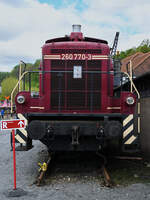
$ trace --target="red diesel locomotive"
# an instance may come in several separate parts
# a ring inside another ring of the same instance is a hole
[[[19,119],[26,119],[26,129],[24,130],[17,131],[16,138],[20,143],[26,142],[28,149],[30,146],[32,140],[39,140],[47,146],[49,151],[95,151],[99,150],[104,151],[106,147],[115,146],[122,151],[128,151],[138,144],[138,138],[134,130],[134,124],[133,126],[135,104],[136,100],[135,95],[128,91],[115,92],[114,87],[114,68],[107,41],[88,37],[84,37],[80,30],[80,25],[73,25],[73,32],[68,36],[47,40],[42,48],[42,59],[39,74],[39,92],[34,93],[30,91],[21,91],[16,96],[16,111]]]

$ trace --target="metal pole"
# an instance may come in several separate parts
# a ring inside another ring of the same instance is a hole
[[[15,131],[16,130],[12,129],[12,133],[13,143],[13,159],[14,173],[14,190],[16,190],[16,160],[15,147]]]
[[[130,74],[131,80],[133,76],[132,73],[132,61],[130,59]],[[132,94],[133,90],[132,81],[129,83],[131,83],[131,87],[130,90]]]
[[[13,112],[13,96],[14,92],[18,86],[20,81],[21,79],[22,81],[22,79],[27,72],[28,74],[28,71],[27,71],[25,72],[24,72],[20,78],[20,80],[19,80],[14,88],[11,93],[11,115]]]
[[[138,112],[137,110],[138,114],[138,120],[137,118],[138,122],[138,134],[140,134],[141,130],[140,131],[141,127],[140,125],[141,121],[141,117],[140,116],[141,112],[140,107],[141,109],[140,102],[140,94],[137,89],[132,79],[127,72],[122,72],[127,75],[132,85],[132,86],[135,90],[137,94],[138,98]]]
[[[25,62],[21,60],[20,63],[24,64],[23,73],[26,71],[26,63]],[[23,78],[23,88],[22,88],[25,92],[25,75]]]
[[[20,76],[21,72],[20,74],[21,68],[21,63],[20,61],[19,68],[19,75],[18,79],[19,79],[18,92],[20,92]]]

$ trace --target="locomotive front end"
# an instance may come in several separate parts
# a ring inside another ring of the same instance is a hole
[[[112,145],[119,149],[120,149],[124,146],[123,129],[124,127],[123,122],[126,117],[131,118],[131,114],[133,117],[136,99],[134,95],[130,92],[120,92],[118,96],[114,96],[114,89],[113,85],[114,79],[114,73],[112,61],[110,54],[110,50],[106,40],[84,37],[80,30],[80,25],[73,25],[73,32],[68,36],[47,40],[45,44],[42,48],[42,60],[39,75],[39,93],[36,97],[32,96],[30,92],[22,92],[17,95],[16,98],[17,113],[21,113],[28,120],[27,133],[30,140],[35,139],[39,140],[47,146],[50,151],[93,151],[102,150]],[[128,132],[127,136],[132,135],[133,129],[132,127]]]

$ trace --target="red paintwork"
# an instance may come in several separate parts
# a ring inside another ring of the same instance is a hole
[[[81,32],[77,33],[79,32],[72,32],[70,36],[70,39],[75,41],[82,40],[83,40],[83,35]]]
[[[1,123],[1,129],[4,130],[16,129],[25,128],[25,121],[23,120],[2,120]]]
[[[92,111],[92,113],[115,113],[130,114],[134,112],[134,105],[132,106],[128,106],[125,101],[125,100],[128,96],[132,96],[134,95],[128,92],[122,92],[120,98],[117,98],[113,97],[113,74],[109,75],[110,77],[110,82],[109,86],[107,80],[108,74],[102,74],[101,77],[101,83],[102,87],[101,92],[101,109]],[[31,98],[30,92],[21,92],[17,94],[17,96],[21,94],[25,96],[26,100],[24,104],[20,105],[16,102],[17,113],[31,113],[35,112],[44,113],[58,113],[58,110],[54,111],[51,110],[51,101],[50,103],[51,88],[50,81],[51,77],[51,73],[44,73],[44,91],[42,94],[41,82],[42,78],[41,77],[41,72],[39,80],[40,81],[39,94],[39,98]],[[44,44],[42,48],[42,55],[51,55],[50,50],[53,49],[101,49],[101,55],[104,55],[109,56],[110,52],[109,46],[108,45],[104,43],[84,41],[82,33],[71,33],[70,37],[71,41],[61,42],[52,42]],[[51,60],[49,59],[45,59],[44,61],[44,65],[39,67],[45,71],[50,71],[51,69]],[[87,110],[81,111],[83,110],[62,110],[59,112],[64,113],[91,113],[91,111]],[[107,72],[108,60],[102,60],[102,66],[101,70],[105,72]],[[110,71],[113,71],[113,67],[111,62],[110,67]],[[30,108],[32,107],[41,107],[39,108]],[[108,94],[108,87],[109,89],[109,97]],[[121,109],[117,108],[116,107],[121,107],[119,108]],[[116,109],[114,109],[115,106]]]
[[[13,128],[12,132],[13,146],[13,162],[14,176],[14,190],[16,190],[16,159],[15,146],[15,131]]]

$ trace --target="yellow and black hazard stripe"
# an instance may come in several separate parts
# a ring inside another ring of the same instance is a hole
[[[28,136],[27,133],[28,132],[24,129],[17,129],[15,135],[15,142],[18,143],[22,144],[26,144]],[[17,113],[17,118],[23,120],[25,120],[25,126],[27,126],[28,122],[26,118],[20,113],[18,115]]]
[[[20,146],[18,145],[15,149],[18,151],[27,151],[31,149],[32,147],[33,149],[32,141],[28,136],[27,131],[24,129],[17,129],[15,133],[15,143],[21,144],[20,145]],[[25,126],[29,125],[28,124],[28,120],[25,117],[25,116],[20,113],[18,115],[17,113],[17,118],[23,120],[25,120]],[[12,146],[12,133],[11,135],[11,148]]]
[[[124,116],[123,121],[123,145],[129,145],[137,143],[137,136],[134,131],[134,116],[135,115],[132,114]]]

